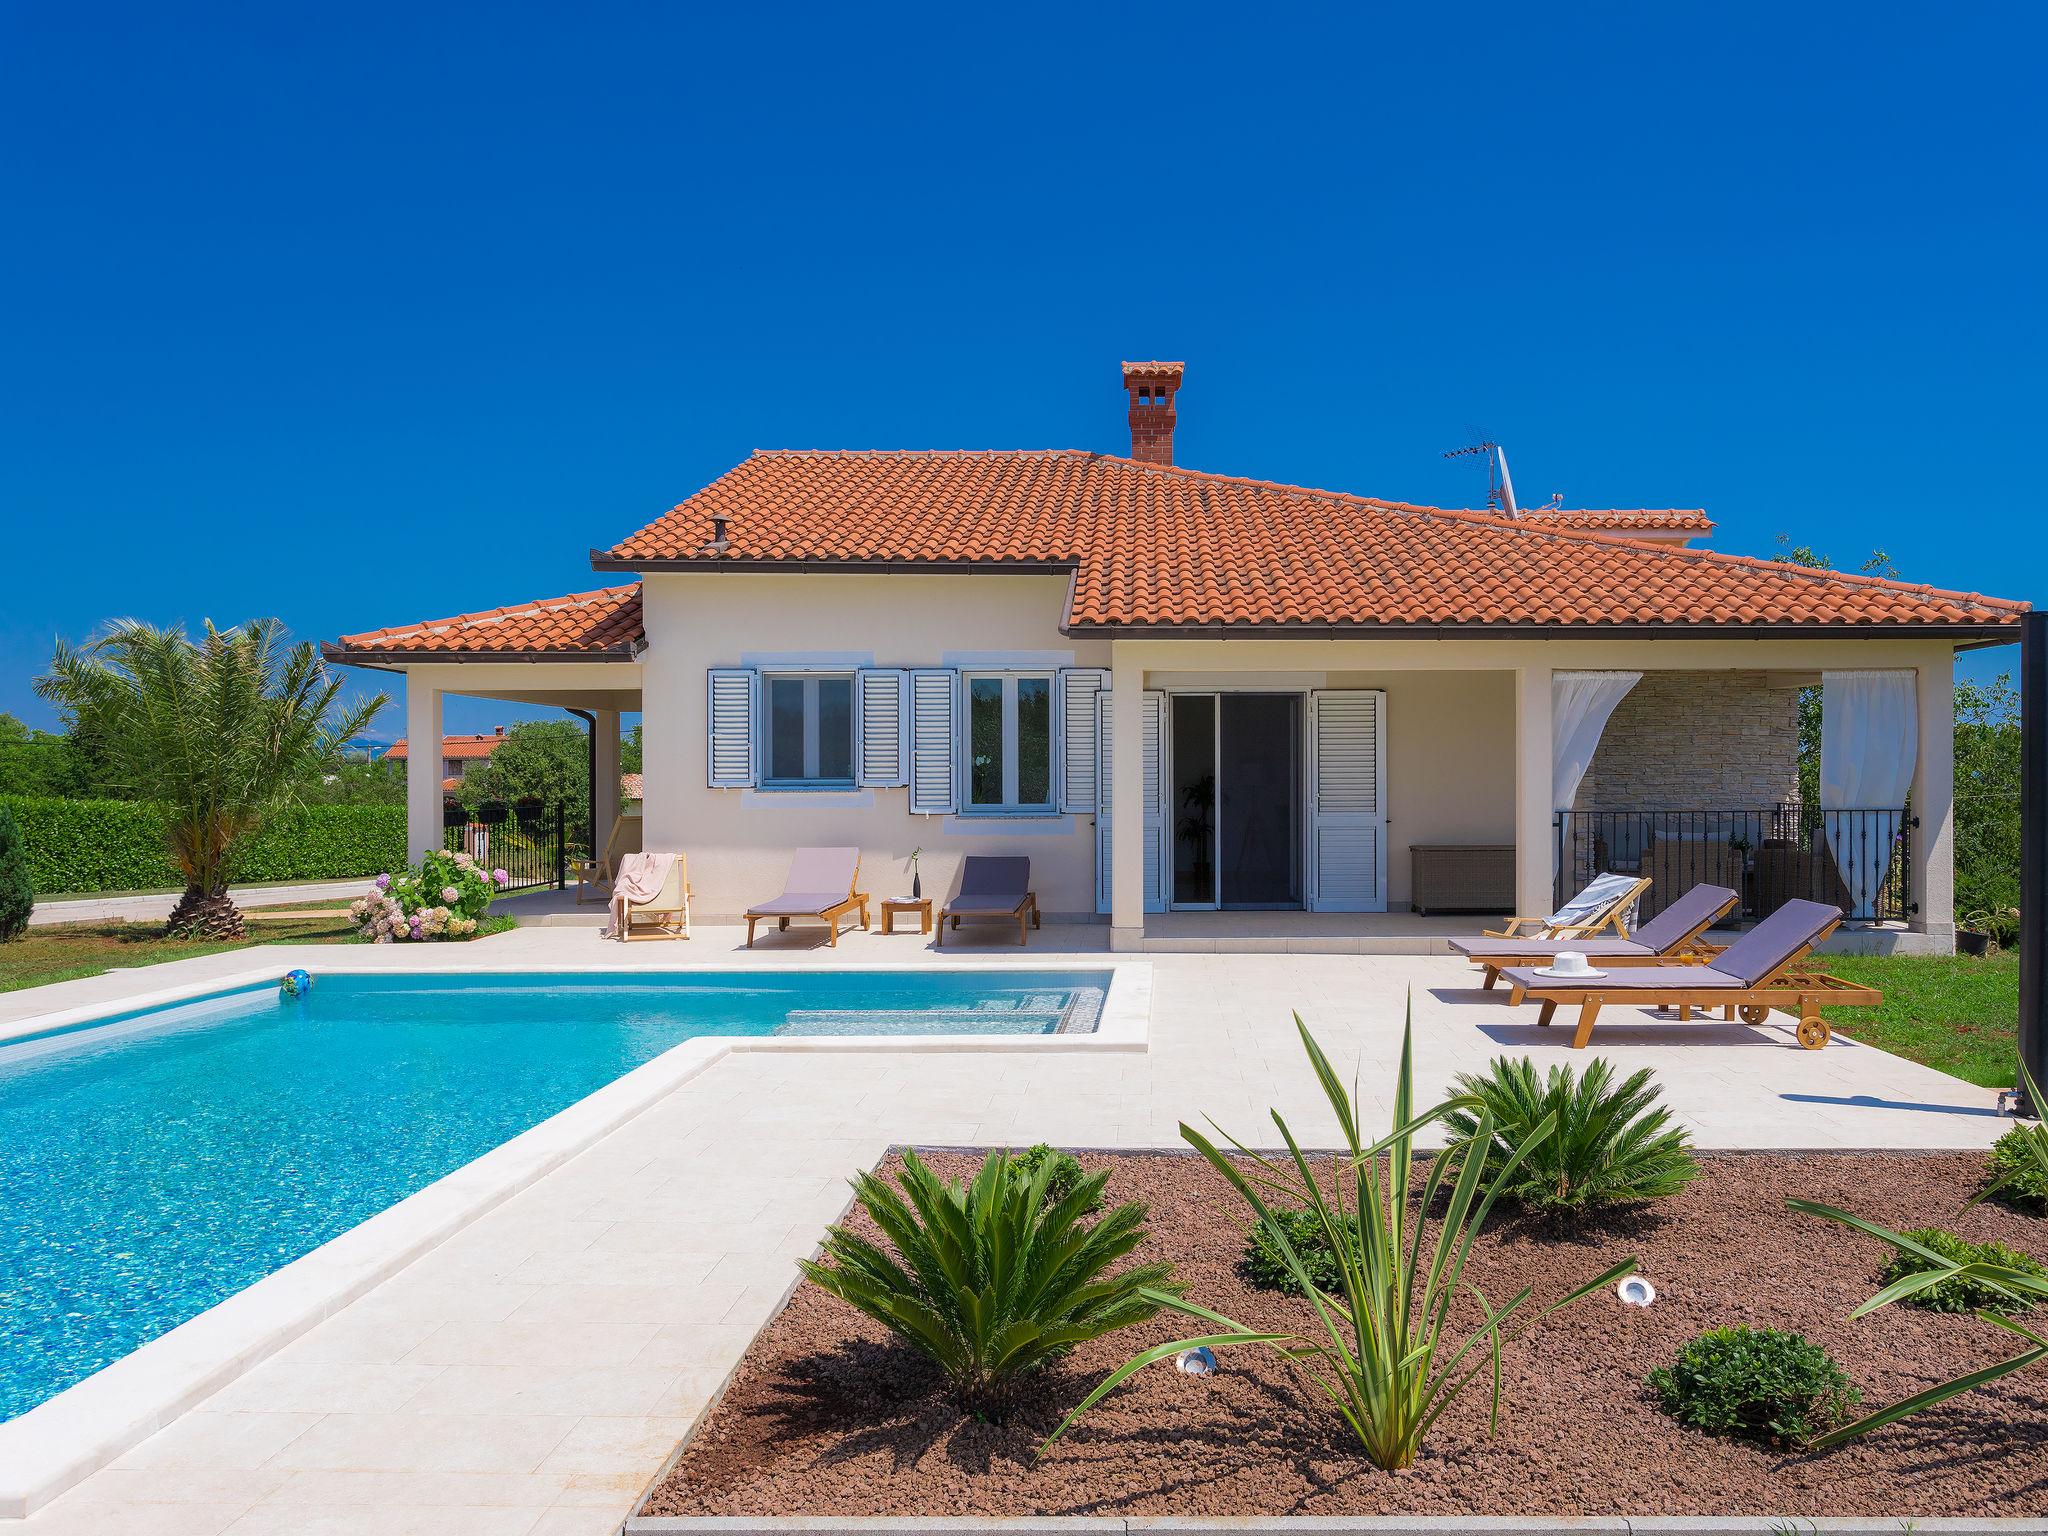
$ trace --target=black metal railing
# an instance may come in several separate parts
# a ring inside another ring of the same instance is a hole
[[[507,802],[489,801],[472,810],[451,805],[444,814],[444,848],[467,851],[487,870],[505,869],[509,880],[504,890],[521,890],[552,886],[559,889],[565,886],[569,852],[564,806],[536,801]]]
[[[1759,919],[1794,897],[1839,905],[1852,921],[1902,921],[1911,916],[1911,831],[1918,823],[1909,811],[1861,808],[1832,810],[1791,802],[1765,808],[1574,811],[1556,813],[1556,897],[1560,905],[1602,871],[1648,875],[1652,881],[1637,915],[1644,921],[1696,884],[1710,883],[1736,890],[1742,899],[1730,921]]]

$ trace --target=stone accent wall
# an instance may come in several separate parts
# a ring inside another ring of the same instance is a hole
[[[1647,673],[1614,710],[1573,805],[1578,811],[1615,811],[1647,808],[1697,810],[1762,809],[1797,799],[1798,693],[1794,686],[1774,686],[1764,672],[1651,672]]]

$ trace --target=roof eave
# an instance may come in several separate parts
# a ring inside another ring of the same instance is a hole
[[[604,572],[666,573],[681,572],[737,572],[799,574],[1007,574],[1072,576],[1080,563],[1072,559],[981,559],[943,560],[844,558],[782,559],[744,556],[688,557],[621,557],[610,551],[591,550],[589,559],[594,570]]]
[[[323,659],[333,663],[388,668],[393,665],[420,664],[508,662],[515,663],[588,663],[637,661],[645,648],[644,640],[629,647],[611,647],[594,651],[519,650],[515,651],[431,651],[394,648],[358,649],[345,647],[331,642],[322,642],[320,648]]]
[[[1261,639],[1284,640],[1323,639],[1685,639],[1966,639],[1970,649],[2018,642],[2020,635],[2016,620],[1965,624],[1943,623],[1848,624],[1711,624],[1689,625],[1649,623],[1553,624],[1519,623],[1290,623],[1099,624],[1068,620],[1060,629],[1067,636],[1115,639]]]

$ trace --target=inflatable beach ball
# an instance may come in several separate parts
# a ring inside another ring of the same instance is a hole
[[[286,974],[281,981],[281,996],[288,998],[302,997],[309,994],[312,986],[312,978],[304,969],[294,969]]]

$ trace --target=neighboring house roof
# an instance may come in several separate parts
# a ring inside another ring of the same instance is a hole
[[[1518,515],[1520,520],[1543,526],[1582,530],[1706,534],[1715,526],[1702,509],[1568,509],[1544,507],[1535,509],[1522,509]]]
[[[639,773],[621,773],[621,799],[626,800],[644,800],[643,774]]]
[[[467,735],[445,735],[442,742],[442,755],[444,759],[487,759],[506,739],[501,729],[490,733]],[[393,743],[382,755],[388,759],[406,759],[409,755],[407,740],[402,738]]]
[[[1439,509],[1233,477],[1079,451],[901,452],[778,451],[757,453],[592,562],[605,570],[979,570],[1071,572],[1066,631],[1101,633],[1499,632],[1566,628],[1653,631],[1701,627],[1796,633],[1838,627],[1977,634],[2016,622],[2026,604],[1674,545],[1572,526],[1573,517],[1688,517],[1703,514],[1550,512],[1521,516]]]
[[[455,660],[587,659],[600,660],[631,659],[644,644],[638,583],[345,636],[321,648],[329,660],[360,662],[436,658]]]

